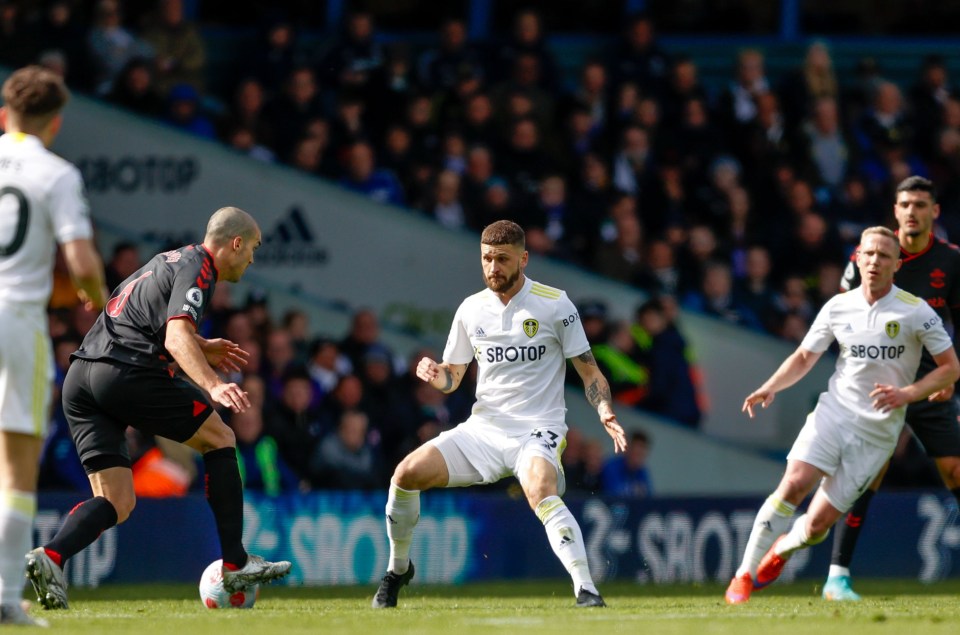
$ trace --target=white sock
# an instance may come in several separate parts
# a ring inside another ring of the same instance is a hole
[[[575,595],[582,589],[599,595],[590,574],[582,533],[576,520],[559,496],[551,496],[541,500],[534,512],[544,525],[551,548],[571,576]]]
[[[757,569],[761,560],[775,540],[787,530],[790,519],[795,512],[796,506],[781,500],[774,495],[770,495],[758,511],[744,554],[740,567],[736,570],[736,576],[740,577],[746,572],[750,573],[752,579],[756,579]]]
[[[829,534],[829,530],[818,536],[810,536],[807,531],[806,524],[806,514],[797,517],[790,530],[783,539],[777,544],[776,553],[782,556],[789,556],[797,550],[818,544],[824,540]]]
[[[828,573],[828,578],[843,576],[849,577],[851,575],[848,567],[844,567],[839,565],[830,565]]]
[[[37,503],[35,494],[21,491],[9,490],[0,493],[0,604],[19,604],[22,598],[25,581],[24,574],[24,556],[31,549],[33,520],[36,515]]]
[[[405,573],[409,566],[409,555],[412,542],[413,529],[419,521],[420,513],[420,490],[414,490],[408,491],[391,484],[386,507],[386,515],[387,533],[390,544],[390,563],[388,570],[400,574]]]

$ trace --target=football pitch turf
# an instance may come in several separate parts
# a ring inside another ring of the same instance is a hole
[[[911,631],[925,635],[960,632],[960,579],[926,585],[911,580],[859,580],[856,587],[866,598],[860,603],[830,603],[819,599],[819,582],[809,581],[778,585],[756,594],[748,604],[728,608],[723,602],[723,585],[643,586],[620,582],[601,585],[608,609],[577,609],[564,581],[475,584],[457,586],[415,585],[403,589],[397,610],[372,610],[369,605],[375,587],[264,587],[254,610],[207,610],[200,604],[195,587],[184,585],[105,586],[98,589],[72,589],[69,611],[44,611],[34,608],[57,632],[82,634],[191,635],[226,633],[241,635],[284,633],[375,635],[406,633],[421,635],[456,635],[501,633],[548,634],[572,633],[719,634],[841,633],[848,635],[867,633],[901,634]]]

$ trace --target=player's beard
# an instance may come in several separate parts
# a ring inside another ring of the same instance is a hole
[[[510,290],[516,283],[518,281],[521,274],[521,269],[519,263],[516,271],[508,277],[491,280],[487,275],[484,275],[484,281],[487,287],[492,291],[496,293],[503,293]]]

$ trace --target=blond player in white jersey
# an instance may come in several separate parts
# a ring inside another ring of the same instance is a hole
[[[765,587],[778,577],[788,559],[795,551],[823,542],[835,522],[851,507],[891,456],[904,423],[907,404],[925,399],[936,401],[950,398],[954,382],[960,377],[960,363],[940,318],[927,303],[893,285],[893,276],[901,264],[899,243],[893,232],[881,226],[863,231],[857,260],[862,286],[831,298],[820,311],[799,347],[761,387],[746,397],[742,408],[753,418],[755,406],[768,407],[776,393],[792,385],[807,373],[835,339],[841,350],[827,391],[821,394],[814,411],[810,413],[787,458],[787,467],[779,486],[759,510],[741,563],[724,596],[728,604],[747,603],[753,590]],[[938,368],[915,381],[923,347],[929,351]],[[797,507],[817,484],[821,483],[805,512],[786,530]]]
[[[60,244],[71,277],[88,309],[100,310],[107,299],[102,262],[93,244],[89,214],[79,170],[47,149],[59,132],[62,121],[61,111],[70,95],[59,76],[32,65],[14,72],[3,85],[0,122],[5,132],[0,139],[0,313],[4,317],[0,322],[0,623],[33,624],[40,622],[26,614],[20,604],[25,580],[23,555],[32,547],[32,525],[36,510],[36,489],[39,457],[48,422],[53,372],[52,353],[48,335],[46,309],[50,297],[56,245]]]
[[[612,409],[610,389],[592,355],[576,309],[563,291],[532,281],[523,274],[528,261],[523,230],[513,222],[498,221],[486,227],[481,236],[481,260],[486,289],[465,299],[455,315],[441,363],[424,357],[417,366],[417,377],[448,394],[457,388],[472,360],[478,361],[477,401],[468,420],[412,452],[398,465],[392,479],[386,509],[387,531],[390,543],[390,563],[372,603],[374,608],[396,608],[399,589],[413,578],[414,568],[409,556],[413,530],[420,516],[420,491],[436,487],[460,487],[494,482],[511,475],[517,476],[529,504],[544,525],[550,545],[571,576],[577,607],[603,607],[604,603],[591,578],[581,531],[575,519],[560,497],[565,489],[560,459],[565,443],[564,375],[568,358],[584,382],[587,399],[594,407],[618,454],[626,448],[625,434]]]

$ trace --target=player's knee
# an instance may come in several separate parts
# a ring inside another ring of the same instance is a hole
[[[125,496],[108,499],[115,509],[117,516],[117,525],[121,524],[129,518],[133,511],[136,505],[136,497],[132,494],[129,496]]]
[[[809,545],[816,545],[826,539],[834,522],[829,519],[807,515],[807,525],[806,529],[808,537],[806,543]]]
[[[421,489],[421,477],[420,472],[417,468],[415,459],[411,456],[406,456],[395,469],[392,481],[396,486],[406,490],[414,490]]]
[[[960,487],[960,457],[941,457],[936,459],[942,478],[947,489],[953,490]]]

